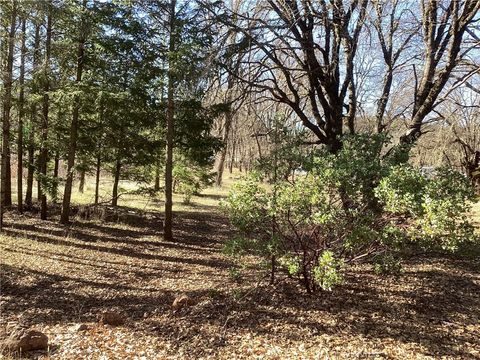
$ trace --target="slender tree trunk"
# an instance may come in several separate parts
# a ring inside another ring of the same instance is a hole
[[[24,103],[24,89],[25,69],[26,45],[26,19],[27,18],[23,17],[22,22],[22,30],[21,53],[20,67],[19,84],[20,89],[19,100],[19,114],[17,138],[17,156],[18,160],[17,161],[18,165],[17,170],[17,204],[18,210],[21,214],[23,211],[23,133]]]
[[[95,191],[95,205],[98,205],[99,199],[99,186],[100,178],[101,162],[101,158],[100,151],[97,156],[96,167],[96,172]]]
[[[175,12],[176,0],[171,0],[170,5],[170,22],[169,45],[169,52],[170,54],[168,68],[167,103],[167,119],[166,142],[166,154],[165,177],[165,209],[164,232],[164,239],[171,242],[173,239],[172,229],[173,215],[172,209],[173,203],[173,177],[172,173],[173,167],[173,148],[174,126],[174,117],[173,66],[172,61],[175,48],[174,29],[175,31]]]
[[[39,178],[38,176],[37,181],[37,203],[40,203],[41,201],[42,192],[41,185]],[[36,169],[37,167],[37,173],[41,173],[41,157],[40,152],[38,155]],[[38,150],[41,151],[41,150],[42,149]]]
[[[114,176],[114,182],[112,194],[112,206],[116,207],[118,202],[118,187],[120,178],[121,168],[121,163],[120,159],[117,159],[116,164]]]
[[[84,192],[85,183],[86,171],[83,169],[81,169],[79,175],[80,175],[79,182],[79,192],[83,194]]]
[[[53,176],[56,180],[58,177],[59,173],[59,169],[60,155],[58,150],[55,151],[54,160],[54,165]]]
[[[231,157],[229,169],[229,173],[231,174],[233,173],[233,169],[234,165],[235,157],[236,141],[233,141],[231,148]]]
[[[216,186],[221,186],[222,181],[223,177],[223,174],[227,152],[227,144],[229,136],[231,126],[233,119],[233,113],[230,111],[228,111],[225,116],[224,132],[223,137],[224,148],[220,151],[218,159],[217,171],[216,182]]]
[[[6,66],[3,79],[4,84],[3,105],[3,115],[2,119],[3,125],[2,154],[3,154],[1,166],[1,177],[2,187],[1,200],[4,206],[12,206],[11,188],[10,137],[10,115],[12,104],[12,91],[13,73],[14,51],[14,46],[17,12],[17,1],[13,1],[13,6],[10,21],[10,27],[8,35],[8,46]]]
[[[37,112],[37,108],[36,104],[32,104],[31,113],[31,121],[29,129],[28,148],[28,157],[27,180],[27,187],[26,191],[25,202],[26,206],[30,209],[32,206],[33,184],[35,167],[35,151],[34,138],[36,122]],[[36,25],[35,28],[34,49],[33,62],[33,71],[36,71],[40,60],[40,25]]]
[[[159,191],[160,189],[160,174],[161,166],[160,157],[159,155],[155,166],[155,176],[154,189],[155,191]]]
[[[34,159],[33,132],[31,133],[29,137],[28,156],[27,179],[27,181],[26,186],[27,184],[25,199],[25,205],[29,210],[32,206],[33,181],[34,179]]]
[[[43,99],[41,137],[40,160],[39,168],[41,176],[46,177],[47,175],[48,151],[47,145],[48,135],[49,103],[49,82],[50,60],[51,47],[52,25],[52,3],[50,2],[48,6],[45,54],[45,79]],[[41,208],[41,219],[45,220],[47,217],[47,198],[45,190],[42,187],[39,183]]]
[[[73,170],[75,162],[76,149],[77,145],[78,131],[79,109],[80,105],[78,95],[74,101],[74,106],[72,120],[70,127],[70,137],[68,157],[67,168],[67,175],[65,184],[61,218],[60,222],[64,224],[69,223],[70,207],[73,180]],[[77,84],[81,83],[84,64],[86,33],[85,24],[86,23],[85,14],[83,14],[80,26],[80,30],[77,54],[77,63],[76,82]],[[83,188],[85,173],[83,170],[83,176],[81,179],[81,187],[80,192],[83,192]],[[82,10],[86,13],[87,0],[83,0]]]

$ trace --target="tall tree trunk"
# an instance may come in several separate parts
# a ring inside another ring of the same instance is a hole
[[[67,175],[65,184],[61,218],[60,222],[64,224],[69,223],[70,207],[73,179],[73,170],[75,162],[76,148],[77,147],[79,110],[80,105],[78,95],[74,100],[74,106],[72,120],[70,127],[70,137],[68,157],[67,168]],[[77,84],[81,83],[84,64],[85,50],[84,52],[86,37],[86,30],[85,26],[86,22],[85,14],[87,5],[87,0],[83,0],[82,8],[84,13],[81,20],[78,46],[77,53],[77,63],[76,82]],[[80,191],[83,193],[83,185]],[[83,171],[83,181],[85,176]]]
[[[53,176],[56,180],[58,177],[59,173],[59,169],[60,155],[59,150],[57,150],[55,151],[54,160],[54,165]]]
[[[170,22],[169,45],[169,52],[170,54],[168,68],[167,103],[167,114],[166,145],[165,185],[165,208],[164,231],[164,238],[167,242],[173,240],[172,228],[173,216],[172,208],[173,204],[173,176],[172,172],[173,168],[173,148],[174,126],[174,117],[173,66],[172,61],[175,48],[174,29],[175,31],[175,12],[176,0],[171,0],[170,5]]]
[[[30,209],[32,206],[33,184],[35,167],[35,151],[34,138],[37,114],[37,108],[36,104],[32,104],[31,113],[31,121],[29,129],[28,150],[28,157],[27,180],[27,187],[26,191],[25,202],[26,206]],[[40,60],[40,25],[37,24],[35,27],[34,47],[33,64],[33,71],[36,71]]]
[[[116,164],[114,176],[114,182],[112,194],[112,206],[116,207],[118,202],[118,188],[120,177],[121,167],[121,163],[120,159],[116,159]]]
[[[155,165],[155,176],[154,189],[155,191],[159,191],[160,189],[160,173],[161,167],[160,154]]]
[[[34,155],[33,135],[33,131],[29,137],[28,155],[27,180],[26,186],[25,205],[29,210],[32,206],[33,201],[32,200],[33,189],[34,171],[35,168],[34,163],[34,159],[35,153]]]
[[[18,165],[17,170],[17,204],[18,210],[21,214],[23,211],[23,133],[24,103],[24,89],[25,69],[26,45],[26,19],[27,18],[23,17],[22,22],[22,30],[21,53],[20,67],[19,84],[20,88],[19,99],[19,114],[17,138],[17,161]]]
[[[49,103],[49,83],[50,61],[51,47],[52,25],[52,3],[49,1],[48,8],[47,23],[46,36],[44,73],[45,77],[44,81],[45,81],[44,87],[42,115],[41,137],[40,160],[39,164],[40,172],[40,176],[45,177],[47,176],[48,150],[47,145],[48,135]],[[39,191],[41,206],[41,219],[45,220],[47,217],[47,198],[45,190],[42,188],[42,184],[40,183]]]
[[[223,138],[224,148],[222,148],[219,154],[218,160],[217,171],[216,182],[216,186],[221,186],[223,174],[227,152],[227,145],[231,126],[233,119],[233,113],[229,110],[225,115],[225,120]]]
[[[79,173],[80,176],[79,181],[79,192],[83,194],[84,193],[85,183],[86,172],[85,169],[81,169]]]
[[[4,206],[12,206],[11,189],[11,170],[10,139],[10,115],[12,104],[12,92],[13,72],[14,50],[14,40],[16,27],[17,9],[17,1],[14,0],[10,21],[10,27],[8,35],[8,45],[6,66],[3,80],[4,84],[3,105],[3,115],[2,119],[3,123],[2,155],[1,172],[1,179],[2,185],[1,200]]]
[[[229,169],[229,173],[231,174],[233,173],[233,169],[234,165],[235,157],[236,141],[234,140],[231,146],[230,153],[231,151],[231,156]]]
[[[41,201],[42,192],[40,179],[41,178],[37,177],[37,203],[40,203]],[[40,152],[38,155],[36,169],[37,167],[37,174],[41,173],[41,155]],[[39,152],[42,150],[40,148]]]
[[[97,155],[96,168],[96,172],[95,191],[95,205],[98,205],[99,199],[99,186],[100,178],[101,162],[101,158],[100,151]]]

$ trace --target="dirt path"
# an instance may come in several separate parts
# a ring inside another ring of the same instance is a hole
[[[20,323],[36,327],[48,334],[52,347],[49,353],[36,353],[33,357],[57,359],[101,359],[226,358],[334,358],[350,359],[355,358],[445,358],[472,359],[480,357],[480,267],[478,263],[444,258],[430,258],[407,262],[405,275],[399,279],[377,277],[364,265],[348,272],[345,283],[332,293],[323,293],[308,297],[292,283],[281,281],[274,289],[262,283],[255,288],[260,273],[248,270],[243,280],[235,282],[229,272],[235,262],[221,253],[222,243],[234,234],[225,219],[213,209],[177,213],[177,242],[171,243],[161,240],[161,214],[122,208],[118,213],[105,216],[105,221],[80,220],[67,228],[54,221],[42,222],[30,216],[7,215],[6,236],[0,236],[1,266],[1,324],[3,328]],[[124,313],[129,321],[123,326],[115,328],[98,324],[97,318],[102,311],[111,309]],[[176,313],[170,309],[175,296],[187,293],[195,302],[194,306]],[[70,326],[84,322],[90,328],[83,332],[75,332]]]

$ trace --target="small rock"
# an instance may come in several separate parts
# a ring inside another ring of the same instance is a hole
[[[172,305],[172,309],[175,311],[177,311],[183,308],[185,308],[194,305],[194,301],[189,297],[186,295],[181,295],[183,296],[178,296],[174,301]]]
[[[107,325],[115,326],[119,326],[124,324],[125,323],[125,319],[123,315],[119,313],[112,311],[107,311],[102,314],[100,318],[100,322]]]
[[[88,326],[85,324],[76,324],[71,327],[71,331],[75,332],[79,332],[83,331],[88,330]]]
[[[44,350],[48,348],[48,337],[43,333],[39,331],[30,329],[24,329],[20,328],[15,330],[11,333],[7,339],[0,343],[0,347],[6,352],[18,352],[16,351],[26,352],[36,350]]]

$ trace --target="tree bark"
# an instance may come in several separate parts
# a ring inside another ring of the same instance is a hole
[[[172,172],[173,168],[173,148],[174,126],[174,108],[173,69],[173,53],[175,50],[175,41],[174,37],[175,25],[175,12],[176,0],[170,0],[169,49],[168,79],[167,92],[167,115],[166,120],[167,124],[166,135],[166,153],[165,176],[165,208],[164,231],[164,238],[167,242],[173,240],[172,226],[173,220],[173,213],[172,209],[173,203],[173,176]]]
[[[24,108],[25,96],[24,87],[25,71],[26,43],[26,18],[22,17],[22,28],[21,53],[20,66],[19,85],[20,89],[19,98],[19,114],[17,138],[17,207],[19,212],[23,213],[23,130]]]
[[[40,172],[40,176],[46,178],[47,174],[48,153],[47,142],[48,138],[49,114],[49,91],[50,89],[49,78],[51,46],[52,28],[52,3],[49,1],[48,8],[47,23],[46,36],[44,73],[45,77],[43,100],[41,132],[41,143],[39,164]],[[47,218],[47,197],[40,181],[39,187],[39,191],[41,206],[41,219],[44,220]]]
[[[116,159],[116,164],[114,176],[114,182],[112,194],[112,206],[116,207],[118,202],[118,187],[120,178],[121,168],[121,163],[120,159]]]
[[[229,167],[229,173],[232,174],[233,172],[233,170],[235,159],[236,141],[234,140],[231,146],[230,153],[231,151],[231,155]]]
[[[2,184],[1,201],[4,207],[12,205],[11,188],[11,165],[10,142],[10,115],[12,104],[12,91],[13,73],[14,51],[14,46],[17,12],[17,1],[13,1],[13,6],[10,21],[10,28],[8,34],[8,45],[6,67],[3,80],[4,84],[3,105],[3,115],[2,119],[3,123],[2,140],[2,148],[1,179]]]
[[[28,209],[31,209],[32,205],[33,184],[34,176],[34,171],[35,167],[34,162],[35,153],[34,155],[33,134],[33,130],[29,137],[28,156],[27,179],[26,186],[27,184],[26,191],[25,200],[25,204]]]
[[[219,153],[217,169],[216,186],[221,186],[223,175],[225,163],[227,152],[227,144],[229,136],[231,126],[233,119],[233,115],[231,111],[228,111],[225,115],[225,119],[223,139],[224,146]]]
[[[55,151],[54,160],[54,165],[53,176],[56,180],[58,177],[59,173],[59,169],[60,155],[58,150]]]
[[[79,192],[83,194],[84,193],[85,183],[86,171],[83,169],[81,169],[79,173],[80,177],[79,178],[79,189],[78,187]]]
[[[97,154],[96,168],[96,172],[95,191],[95,205],[98,205],[99,199],[99,188],[100,176],[101,164],[101,160],[100,151],[98,155]]]
[[[422,21],[424,33],[425,62],[421,79],[419,84],[415,84],[413,110],[411,123],[407,131],[399,140],[404,144],[413,144],[422,134],[423,121],[433,109],[438,98],[450,77],[452,72],[461,60],[460,52],[463,38],[468,26],[480,10],[480,1],[464,1],[463,9],[460,13],[461,1],[451,0],[441,21],[438,21],[438,5],[436,1],[431,1],[425,4]],[[445,28],[447,23],[451,24],[446,32]]]
[[[37,112],[37,108],[36,104],[32,104],[31,111],[31,121],[29,130],[28,147],[28,157],[27,180],[27,187],[26,192],[25,201],[26,207],[30,209],[32,206],[33,186],[35,166],[35,149],[34,138],[36,122]],[[34,48],[33,63],[33,71],[36,72],[40,59],[40,25],[36,24],[35,27]]]
[[[67,166],[67,175],[65,184],[61,218],[59,222],[66,224],[69,222],[70,208],[74,171],[75,158],[77,145],[79,123],[79,109],[80,107],[78,95],[74,100],[74,106],[72,119],[70,127],[70,136],[68,157]],[[77,53],[77,61],[76,82],[77,84],[81,83],[84,65],[86,33],[86,27],[85,29],[86,21],[85,15],[87,4],[87,0],[83,0],[82,8],[83,12],[82,18],[80,26],[80,30]],[[83,176],[81,179],[81,187],[80,192],[83,192],[83,185],[86,172],[82,171]]]

